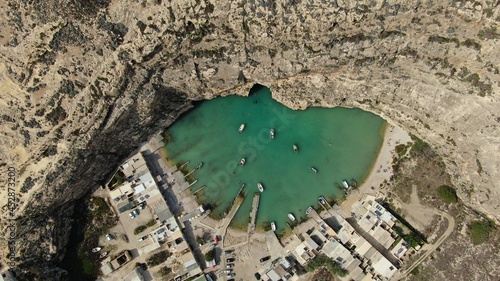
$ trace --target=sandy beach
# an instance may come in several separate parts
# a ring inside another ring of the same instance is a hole
[[[405,144],[412,141],[408,133],[399,127],[389,124],[385,128],[382,146],[374,164],[366,179],[360,184],[356,190],[353,190],[341,204],[341,208],[346,214],[350,214],[350,209],[352,204],[361,198],[366,195],[372,195],[376,196],[385,194],[384,181],[389,181],[389,180],[393,173],[392,166],[392,160],[394,156],[396,146],[400,144]]]

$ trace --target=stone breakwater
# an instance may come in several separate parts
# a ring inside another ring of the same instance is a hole
[[[52,281],[60,272],[51,265],[63,256],[73,200],[106,180],[118,164],[143,141],[169,124],[191,106],[190,101],[232,94],[247,95],[251,86],[258,82],[271,88],[274,97],[286,105],[298,109],[310,106],[332,106],[358,107],[375,113],[425,140],[444,158],[460,197],[466,204],[498,221],[500,213],[499,160],[497,153],[500,131],[499,100],[500,14],[497,4],[486,1],[441,1],[416,4],[405,1],[189,1],[65,1],[48,0],[43,2],[3,1],[0,5],[5,14],[0,21],[0,126],[4,135],[0,140],[1,172],[13,165],[18,172],[18,219],[17,231],[25,237],[16,248],[20,266],[33,272],[46,272]]]

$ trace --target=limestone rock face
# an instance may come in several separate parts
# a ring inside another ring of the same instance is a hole
[[[303,109],[309,106],[335,106],[358,107],[375,113],[425,140],[443,156],[461,198],[466,204],[500,222],[500,160],[498,156],[500,115],[499,91],[500,85],[500,12],[496,1],[323,1],[319,0],[257,1],[216,1],[108,0],[24,1],[0,1],[2,15],[0,22],[0,127],[3,135],[0,139],[1,173],[6,174],[9,167],[16,169],[16,199],[17,235],[25,238],[17,244],[15,255],[22,265],[49,265],[62,257],[67,238],[73,201],[105,181],[121,161],[150,136],[166,127],[191,106],[191,101],[232,94],[246,95],[255,82],[270,87],[274,98],[292,108]],[[7,198],[7,190],[2,189],[2,198]],[[5,211],[2,223],[11,215]],[[8,231],[4,222],[1,230]]]

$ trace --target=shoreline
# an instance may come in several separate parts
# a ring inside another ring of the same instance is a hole
[[[385,194],[384,182],[389,181],[392,175],[393,175],[392,164],[395,146],[399,144],[405,144],[412,141],[410,135],[399,127],[398,127],[387,122],[385,126],[382,129],[382,143],[378,153],[377,157],[371,166],[366,176],[356,189],[352,190],[348,195],[341,198],[336,198],[336,202],[346,214],[350,214],[350,209],[353,203],[357,201],[366,195],[371,195],[376,196]],[[160,153],[169,166],[175,165],[168,157],[168,154],[165,146],[163,146]],[[247,232],[243,229],[244,225],[233,227],[235,226],[229,225],[228,230],[230,229],[235,233],[243,234]],[[286,235],[288,231],[285,231],[280,239],[286,238],[289,235]],[[219,222],[222,220],[211,217],[211,219]]]
[[[393,174],[392,163],[393,160],[395,147],[400,144],[405,144],[408,142],[412,142],[410,135],[402,129],[400,127],[387,123],[384,130],[383,142],[376,159],[373,164],[364,180],[359,184],[357,189],[353,190],[340,205],[342,209],[346,214],[350,214],[350,209],[353,203],[357,201],[366,195],[371,195],[376,196],[385,194],[384,182],[388,182]]]

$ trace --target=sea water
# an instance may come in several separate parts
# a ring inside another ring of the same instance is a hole
[[[359,109],[335,108],[309,108],[305,110],[291,110],[273,99],[269,88],[260,87],[252,91],[248,97],[234,96],[222,97],[202,102],[175,122],[168,130],[171,138],[166,147],[169,159],[176,163],[183,163],[189,160],[188,169],[193,170],[200,162],[204,163],[203,167],[192,174],[199,181],[190,188],[194,191],[206,185],[204,189],[196,194],[201,203],[210,205],[214,216],[221,216],[234,199],[243,183],[246,196],[242,205],[232,222],[232,226],[247,227],[253,194],[258,191],[257,183],[261,182],[265,191],[261,194],[257,220],[258,227],[274,220],[279,231],[285,230],[289,212],[298,219],[306,217],[305,211],[309,206],[318,207],[319,195],[331,200],[344,196],[345,190],[339,186],[344,179],[350,183],[351,178],[360,183],[368,174],[377,156],[383,140],[383,133],[386,123],[383,119],[376,115]],[[273,140],[270,136],[271,127],[276,132]],[[247,158],[244,166],[239,165],[241,158]],[[242,133],[238,131],[241,124],[246,124]],[[298,148],[297,153],[293,148],[294,143]],[[318,173],[313,172],[311,166],[316,169]]]

